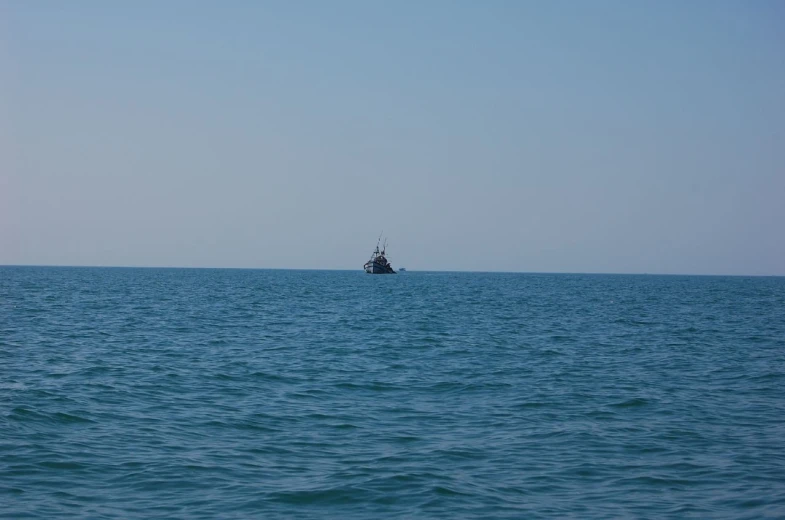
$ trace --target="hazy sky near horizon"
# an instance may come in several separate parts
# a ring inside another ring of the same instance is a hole
[[[393,266],[427,270],[454,270],[785,275],[785,3],[778,1],[402,1],[73,2],[0,0],[0,264],[179,266],[360,269],[384,230]]]

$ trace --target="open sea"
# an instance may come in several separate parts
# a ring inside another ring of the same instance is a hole
[[[395,276],[371,276],[359,271],[0,267],[0,518],[174,519],[567,518],[785,518],[785,278],[409,272]]]

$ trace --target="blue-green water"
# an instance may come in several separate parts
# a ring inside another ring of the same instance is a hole
[[[432,273],[374,276],[358,272],[4,267],[0,269],[0,515],[4,518],[550,518],[736,518],[785,517],[785,278]]]

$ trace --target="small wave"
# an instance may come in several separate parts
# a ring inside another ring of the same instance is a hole
[[[453,448],[451,449],[444,449],[436,450],[434,454],[452,459],[456,459],[475,460],[484,458],[485,454],[481,451],[461,448]]]
[[[526,402],[519,403],[513,406],[517,409],[534,409],[543,408],[547,407],[552,406],[552,403],[541,401],[524,401]]]
[[[268,381],[275,382],[290,382],[295,381],[295,379],[278,374],[270,373],[268,372],[258,371],[251,374],[251,377]]]
[[[269,497],[270,501],[286,503],[287,504],[306,504],[339,505],[361,502],[365,500],[364,493],[358,493],[357,489],[349,487],[335,487],[335,488],[289,491],[272,493]]]
[[[334,425],[334,428],[341,430],[348,430],[361,429],[361,427],[353,424],[347,423],[342,423]]]
[[[14,407],[11,411],[8,418],[15,420],[24,421],[40,419],[45,419],[48,417],[46,415],[33,410],[28,409],[23,407]]]
[[[44,461],[37,464],[41,467],[49,469],[64,470],[80,470],[86,468],[84,464],[76,462],[68,461]]]
[[[646,399],[642,398],[635,398],[609,405],[614,408],[630,408],[641,407],[649,405],[650,401]]]
[[[422,440],[422,437],[417,436],[413,435],[400,435],[392,438],[392,442],[398,444],[408,444],[420,441]]]
[[[648,487],[662,487],[685,486],[696,484],[700,482],[691,479],[675,478],[662,477],[649,475],[642,475],[639,476],[616,479],[614,484],[623,487],[629,486],[636,489]]]
[[[361,383],[342,382],[336,384],[334,387],[347,390],[367,390],[373,392],[389,392],[399,390],[400,387],[386,383],[376,382],[372,382],[363,384]]]
[[[25,390],[29,387],[23,383],[15,382],[0,382],[0,390]]]
[[[9,415],[10,419],[22,422],[35,421],[50,421],[67,424],[72,423],[94,423],[95,421],[82,416],[64,412],[46,413],[21,407],[17,407],[12,409]]]
[[[470,496],[470,494],[455,490],[445,486],[437,485],[430,490],[437,495],[448,496]]]

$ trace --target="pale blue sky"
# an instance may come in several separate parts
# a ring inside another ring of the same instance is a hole
[[[0,0],[0,264],[191,266],[360,269],[384,229],[394,266],[428,270],[742,274],[785,274],[785,3],[780,1],[453,1],[109,2]]]

